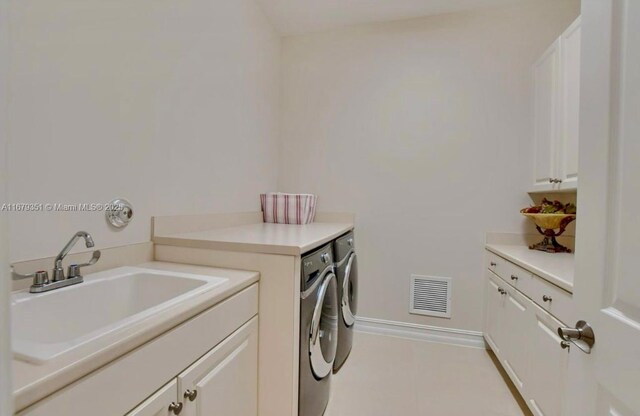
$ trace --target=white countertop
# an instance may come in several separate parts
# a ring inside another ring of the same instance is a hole
[[[130,328],[115,332],[102,338],[99,344],[93,343],[90,349],[80,347],[73,354],[39,364],[13,359],[14,379],[14,403],[16,409],[21,409],[43,398],[158,336],[170,329],[242,290],[259,280],[259,274],[255,272],[224,269],[159,262],[151,262],[138,265],[140,267],[228,278],[228,281],[210,290],[178,304],[153,316]],[[86,279],[92,278],[87,274]]]
[[[163,235],[154,235],[153,240],[155,244],[233,251],[291,255],[300,255],[323,245],[354,228],[353,223],[327,223],[317,222],[303,225],[295,225],[264,223],[247,224],[201,231]]]
[[[573,253],[548,253],[536,250],[532,250],[523,245],[507,245],[487,244],[486,249],[510,261],[540,277],[573,294],[573,289],[575,262]]]

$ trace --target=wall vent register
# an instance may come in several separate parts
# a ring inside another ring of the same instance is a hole
[[[410,313],[413,314],[450,318],[451,316],[451,302],[452,282],[451,278],[425,276],[411,275],[410,305]]]

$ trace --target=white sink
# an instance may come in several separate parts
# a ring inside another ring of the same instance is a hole
[[[37,363],[46,361],[71,351],[80,346],[118,330],[126,328],[223,283],[229,279],[215,277],[134,267],[122,267],[85,276],[86,282],[40,294],[31,294],[27,292],[19,292],[12,295],[12,346],[15,357]]]

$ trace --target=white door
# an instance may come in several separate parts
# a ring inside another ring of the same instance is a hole
[[[562,75],[561,90],[562,96],[561,100],[560,135],[558,154],[558,176],[561,181],[559,189],[577,189],[578,175],[579,123],[580,89],[580,59],[581,37],[581,26],[580,17],[561,35],[561,59]]]
[[[177,383],[176,379],[173,379],[172,381],[163,387],[146,400],[131,411],[125,416],[170,416],[175,414],[174,409],[179,413],[180,406],[184,406],[176,399],[178,398]]]
[[[190,416],[228,415],[239,416],[257,416],[257,388],[258,318],[254,318],[178,376],[178,395],[184,404],[183,415]]]
[[[552,189],[553,185],[550,181],[555,178],[556,166],[556,151],[555,147],[558,132],[557,121],[560,78],[560,39],[557,39],[533,66],[534,90],[534,189],[539,190]]]
[[[592,325],[595,333],[595,344],[590,355],[585,354],[572,346],[569,356],[569,388],[565,415],[591,415],[623,416],[640,415],[640,155],[640,3],[636,0],[582,0],[582,31],[580,155],[580,191],[578,195],[579,219],[577,223],[576,274],[574,295],[580,317]]]

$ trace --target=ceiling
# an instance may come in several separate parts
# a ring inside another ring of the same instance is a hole
[[[262,6],[265,12],[277,29],[283,35],[287,35],[321,31],[349,25],[411,18],[453,12],[483,8],[504,6],[534,1],[535,0],[257,0]]]

